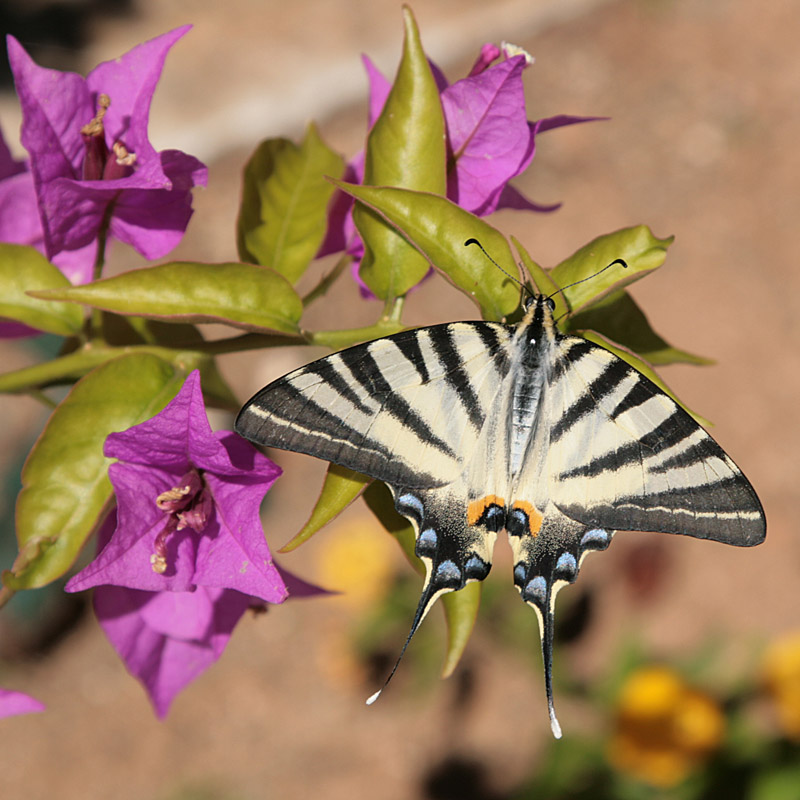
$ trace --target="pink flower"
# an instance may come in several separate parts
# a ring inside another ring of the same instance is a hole
[[[485,216],[501,208],[541,211],[554,211],[560,204],[544,206],[531,202],[510,185],[510,181],[524,172],[535,155],[535,135],[563,126],[593,120],[598,118],[561,115],[532,122],[527,121],[522,72],[533,61],[526,53],[516,54],[512,47],[505,54],[492,44],[486,44],[467,78],[449,85],[437,66],[431,62],[434,78],[439,88],[447,132],[448,172],[447,198],[479,216]],[[320,256],[344,250],[358,260],[363,254],[363,247],[352,222],[352,198],[340,192],[335,195],[330,210],[326,237],[319,252]],[[363,57],[370,85],[369,128],[373,125],[382,110],[391,87],[389,83],[368,58]],[[350,163],[343,177],[345,181],[359,183],[363,180],[364,156],[361,152]],[[504,59],[492,64],[501,54]],[[357,276],[357,265],[352,272]]]
[[[162,412],[144,423],[106,438],[105,455],[120,460],[108,469],[117,499],[117,513],[110,516],[100,532],[98,557],[67,584],[67,592],[97,587],[93,604],[100,624],[131,672],[145,685],[157,714],[163,718],[176,694],[220,657],[238,620],[250,606],[283,602],[291,591],[302,596],[321,591],[278,569],[272,560],[258,516],[262,498],[280,474],[280,469],[245,440],[228,431],[212,433],[205,412],[198,371],[191,373],[177,396]]]
[[[4,689],[0,689],[0,718],[31,713],[44,711],[45,707],[41,702],[23,693]]]
[[[92,247],[94,252],[102,227],[108,223],[111,235],[127,243],[149,259],[162,257],[180,242],[191,215],[191,187],[206,184],[207,169],[193,157],[174,150],[156,152],[148,140],[147,131],[150,104],[169,49],[190,27],[185,26],[138,46],[119,58],[99,65],[86,77],[38,67],[12,35],[7,37],[9,59],[23,112],[22,141],[30,155],[34,189],[41,219],[46,254],[50,258]],[[87,281],[91,275],[78,278],[75,282]]]

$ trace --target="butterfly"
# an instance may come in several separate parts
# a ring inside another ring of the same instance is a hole
[[[438,596],[488,576],[496,534],[506,531],[513,555],[513,581],[523,600],[538,612],[547,701],[553,735],[562,736],[552,700],[552,659],[555,599],[560,588],[575,581],[586,554],[607,549],[616,531],[653,531],[687,535],[738,546],[753,546],[765,540],[765,515],[753,487],[732,460],[697,422],[660,388],[616,355],[584,338],[560,333],[555,323],[553,298],[535,295],[528,299],[524,316],[517,325],[483,321],[448,323],[406,331],[346,349],[296,370],[266,386],[245,404],[235,423],[236,432],[259,444],[312,455],[387,483],[398,511],[412,522],[416,536],[415,552],[427,567],[425,581],[406,646]]]

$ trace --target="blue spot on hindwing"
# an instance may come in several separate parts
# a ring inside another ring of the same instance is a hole
[[[424,515],[424,510],[423,505],[420,499],[411,493],[406,493],[397,498],[395,505],[401,513],[410,512],[419,519],[422,519]]]
[[[528,582],[523,591],[523,599],[527,602],[533,602],[543,609],[547,601],[547,582],[543,576],[536,576]]]
[[[524,584],[527,572],[525,565],[522,563],[520,563],[515,566],[514,571],[514,583],[520,587]]]
[[[486,563],[483,559],[474,554],[467,560],[465,567],[465,575],[467,579],[482,580],[488,575],[490,569],[490,565]]]
[[[435,574],[437,585],[451,585],[456,584],[460,585],[462,578],[461,571],[457,565],[451,560],[447,560],[439,564]]]
[[[557,562],[555,570],[555,578],[565,580],[571,582],[575,580],[578,568],[577,562],[574,556],[570,553],[565,552],[560,555]]]
[[[598,529],[592,529],[584,533],[580,542],[581,549],[603,550],[607,548],[611,538],[607,530],[596,528]]]
[[[427,528],[419,534],[416,544],[415,551],[418,556],[423,557],[432,557],[436,553],[438,546],[438,537],[436,531],[431,528]]]

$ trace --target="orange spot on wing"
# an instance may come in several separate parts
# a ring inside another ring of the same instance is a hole
[[[504,499],[494,495],[488,495],[470,503],[467,512],[468,525],[475,525],[489,506],[494,505],[504,508],[505,504]]]
[[[529,523],[530,535],[535,536],[539,534],[544,516],[538,511],[534,505],[526,501],[515,501],[512,508],[521,510],[527,515]]]

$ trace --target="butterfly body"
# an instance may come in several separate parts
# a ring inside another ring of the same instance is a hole
[[[334,354],[297,370],[265,387],[245,405],[236,422],[237,432],[261,444],[315,455],[388,483],[398,511],[410,520],[416,531],[416,552],[426,566],[426,577],[411,635],[439,595],[487,577],[497,534],[505,529],[512,549],[514,585],[539,616],[553,733],[561,734],[553,711],[550,673],[554,601],[559,588],[574,581],[586,553],[606,548],[617,530],[674,532],[741,546],[757,545],[765,536],[764,512],[750,483],[713,439],[665,393],[617,356],[583,338],[561,334],[553,321],[552,300],[535,296],[520,323],[460,322],[406,331]]]

